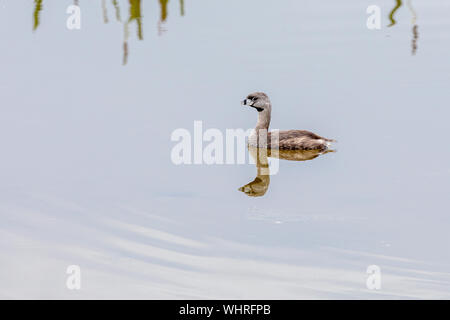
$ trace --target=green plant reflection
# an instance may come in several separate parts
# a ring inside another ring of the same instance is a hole
[[[38,28],[40,21],[40,14],[42,10],[42,0],[36,0],[34,1],[35,5],[33,13],[33,30],[35,30]]]
[[[123,57],[122,61],[123,65],[127,64],[129,52],[129,47],[128,43],[129,37],[129,26],[135,22],[137,30],[137,40],[144,40],[143,31],[143,18],[141,8],[143,1],[139,0],[125,0],[121,1],[117,0],[101,0],[101,12],[103,21],[105,24],[109,23],[108,10],[108,6],[112,6],[112,12],[113,10],[117,22],[122,23],[121,5],[128,5],[128,18],[123,23],[124,27],[123,46]],[[162,34],[165,30],[161,25],[166,22],[169,16],[168,7],[169,0],[158,0],[160,9],[160,18],[157,25],[158,34]],[[33,30],[37,30],[40,24],[40,19],[43,8],[43,0],[34,0],[33,21]],[[180,16],[185,16],[185,7],[184,0],[179,0],[180,12]],[[74,0],[73,4],[80,7],[79,0]]]
[[[417,15],[412,5],[412,0],[409,0],[406,2],[409,10],[410,10],[412,17],[412,32],[411,51],[412,55],[415,55],[417,51],[418,46],[417,44],[419,36],[418,30],[418,26],[416,22],[417,18]],[[389,17],[390,23],[387,27],[391,27],[397,24],[397,22],[394,17],[395,14],[403,4],[402,0],[395,0],[395,5],[391,11],[390,10]]]

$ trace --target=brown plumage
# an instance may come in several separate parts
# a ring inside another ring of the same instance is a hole
[[[268,141],[267,148],[277,148],[279,145],[279,149],[288,150],[317,150],[324,151],[328,149],[328,145],[327,142],[334,142],[334,140],[325,138],[311,132],[304,130],[288,130],[286,131],[280,131],[274,135],[278,135],[279,144],[276,141],[276,137],[272,138],[272,134],[270,131],[268,134]]]
[[[313,150],[324,151],[328,150],[331,142],[335,142],[335,140],[322,137],[309,131],[303,130],[292,130],[268,132],[271,118],[271,104],[267,95],[262,92],[254,92],[256,93],[249,94],[242,104],[255,108],[258,112],[258,121],[255,130],[249,138],[249,145],[255,147],[260,147],[272,149],[289,150]]]

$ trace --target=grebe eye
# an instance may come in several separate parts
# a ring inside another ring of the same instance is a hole
[[[252,101],[255,101],[259,98],[256,97],[252,97]]]

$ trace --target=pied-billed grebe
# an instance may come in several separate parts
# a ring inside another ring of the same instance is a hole
[[[323,151],[328,150],[330,143],[335,141],[335,140],[322,137],[314,133],[304,130],[293,130],[270,132],[268,130],[271,118],[271,103],[267,95],[262,92],[256,92],[248,95],[246,99],[242,101],[242,105],[247,105],[254,108],[258,111],[258,120],[255,129],[249,137],[249,144],[250,146],[284,150],[318,150]],[[267,135],[266,139],[261,139],[261,136],[264,136]]]

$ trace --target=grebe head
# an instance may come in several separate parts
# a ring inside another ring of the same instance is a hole
[[[269,98],[265,93],[261,92],[255,92],[250,94],[249,94],[246,99],[242,101],[242,105],[247,105],[254,108],[259,112],[268,111],[270,114],[271,108],[271,104]]]

